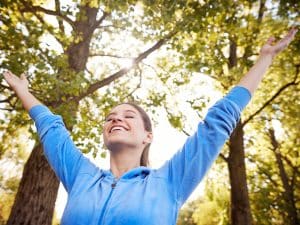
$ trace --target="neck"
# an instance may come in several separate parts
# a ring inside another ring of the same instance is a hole
[[[140,160],[141,154],[138,154],[136,153],[140,151],[126,150],[122,150],[124,151],[110,151],[110,169],[116,178],[118,178],[122,176],[123,174],[132,169],[140,166]]]

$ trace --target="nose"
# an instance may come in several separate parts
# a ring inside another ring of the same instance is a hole
[[[122,117],[118,115],[114,115],[112,118],[112,122],[118,122],[122,121]]]

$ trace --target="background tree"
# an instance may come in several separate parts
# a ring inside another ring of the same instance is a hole
[[[192,70],[206,73],[217,81],[218,88],[225,92],[240,79],[253,63],[258,54],[259,49],[271,34],[279,35],[286,27],[299,19],[299,13],[294,11],[290,6],[299,7],[298,3],[287,2],[241,1],[231,2],[223,1],[215,4],[220,8],[222,4],[227,10],[218,12],[208,25],[206,31],[191,33],[194,42],[190,42],[190,37],[186,37],[185,45],[178,45],[177,48],[185,55],[184,60],[186,67]],[[247,109],[228,143],[228,147],[221,156],[228,165],[229,170],[231,197],[231,224],[247,224],[258,223],[256,215],[252,222],[251,209],[256,207],[257,199],[253,198],[252,206],[250,208],[248,186],[253,192],[252,185],[258,188],[254,191],[258,193],[260,189],[257,184],[247,182],[247,176],[245,162],[248,158],[252,159],[251,152],[244,150],[252,148],[257,149],[261,146],[256,144],[262,141],[256,138],[258,130],[265,130],[259,117],[269,111],[268,117],[272,118],[274,103],[280,103],[280,111],[284,108],[284,104],[290,104],[289,100],[294,103],[292,99],[280,102],[280,98],[288,93],[293,93],[298,96],[297,91],[299,87],[299,71],[298,67],[299,57],[299,37],[288,50],[277,58],[260,89],[252,101],[252,106]],[[294,213],[280,207],[276,214],[272,216],[276,221],[282,214],[293,215],[292,219],[283,221],[300,221],[296,217],[296,207],[292,207]],[[190,99],[193,108],[200,109],[202,103],[199,99]],[[288,151],[291,158],[298,157],[299,153],[295,153],[296,149]],[[265,161],[263,151],[259,150],[256,155]],[[299,103],[295,101],[294,113],[299,113]],[[264,210],[259,214],[264,214],[264,221],[271,217]],[[292,172],[289,176],[290,184],[296,181]],[[291,185],[285,185],[290,188],[288,193],[296,192],[297,188],[292,190]],[[291,145],[298,145],[294,138]],[[287,13],[282,13],[281,8],[285,8]],[[276,192],[276,199],[280,196],[280,192]],[[297,167],[294,163],[291,167]],[[252,167],[252,163],[247,164]],[[251,179],[252,182],[258,181]]]

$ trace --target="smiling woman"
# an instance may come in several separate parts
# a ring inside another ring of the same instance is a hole
[[[139,106],[133,103],[124,103],[115,107],[109,114],[106,119],[103,130],[104,142],[107,147],[111,152],[110,163],[111,169],[116,176],[119,177],[130,168],[132,168],[134,162],[140,162],[133,167],[140,166],[148,166],[149,162],[149,149],[153,138],[151,120],[145,111]],[[118,165],[122,165],[122,168],[118,168]],[[128,156],[128,152],[133,153]],[[120,160],[122,164],[118,163]]]
[[[13,89],[21,100],[25,108],[35,122],[48,161],[63,184],[69,195],[62,219],[61,224],[80,225],[84,224],[91,225],[97,224],[112,225],[116,224],[131,225],[140,225],[175,224],[180,208],[199,183],[218,155],[223,145],[232,132],[240,118],[240,114],[247,104],[274,57],[288,45],[296,33],[297,29],[293,29],[276,45],[271,38],[261,49],[260,56],[257,62],[235,87],[222,99],[210,108],[203,122],[200,122],[194,135],[190,136],[180,150],[169,160],[157,169],[152,169],[147,166],[147,155],[153,137],[150,119],[142,108],[132,103],[124,103],[114,107],[105,122],[103,132],[105,144],[110,151],[110,169],[106,170],[99,168],[89,161],[75,146],[60,116],[54,114],[45,106],[40,103],[28,90],[28,82],[25,76],[18,77],[9,72],[4,73],[4,78]]]

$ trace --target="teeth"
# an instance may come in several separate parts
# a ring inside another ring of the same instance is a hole
[[[125,132],[125,128],[124,128],[120,126],[115,126],[117,127],[113,127],[111,130],[111,132],[117,130],[124,130]]]

